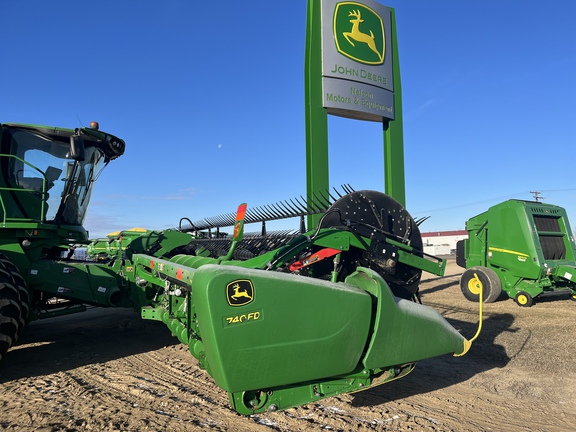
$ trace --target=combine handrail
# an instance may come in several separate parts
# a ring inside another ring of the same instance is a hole
[[[8,154],[0,154],[0,157],[13,158],[19,161],[40,173],[42,181],[42,191],[40,192],[34,189],[29,189],[21,187],[0,187],[0,191],[11,191],[19,193],[21,192],[34,193],[41,193],[41,204],[39,221],[43,223],[45,222],[46,190],[46,184],[47,182],[45,174],[39,168],[17,156]],[[12,222],[17,221],[33,221],[36,219],[30,218],[26,218],[8,217],[4,200],[4,199],[0,193],[0,204],[2,208],[3,216],[2,223],[4,227],[8,221]]]

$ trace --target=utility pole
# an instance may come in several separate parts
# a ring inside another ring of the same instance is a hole
[[[534,198],[536,202],[540,202],[539,201],[544,198],[540,196],[541,194],[541,192],[539,191],[530,191],[530,193],[534,195]]]

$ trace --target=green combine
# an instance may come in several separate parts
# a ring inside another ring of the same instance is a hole
[[[521,306],[528,307],[532,305],[535,299],[555,295],[568,295],[576,299],[576,246],[565,208],[541,202],[514,200],[508,200],[492,207],[467,221],[468,238],[457,243],[457,264],[466,269],[461,278],[461,289],[465,297],[472,301],[478,301],[481,288],[483,300],[488,303],[495,301],[503,292]]]
[[[418,290],[422,270],[442,275],[446,261],[424,254],[418,224],[394,199],[379,192],[348,190],[343,194],[250,209],[243,204],[235,214],[193,222],[183,217],[178,228],[111,236],[93,261],[74,260],[73,249],[90,245],[87,233],[82,226],[93,186],[103,167],[124,152],[123,140],[98,130],[97,125],[73,130],[32,125],[2,124],[0,194],[2,225],[0,231],[0,356],[5,357],[27,322],[82,311],[88,306],[133,308],[145,319],[163,321],[228,395],[232,408],[243,414],[279,410],[343,393],[356,391],[404,376],[411,371],[419,360],[445,354],[463,355],[471,345],[438,312],[419,303]],[[267,233],[265,227],[266,220],[299,216],[303,220],[308,214],[322,214],[318,227],[307,231],[302,222],[299,232]],[[261,222],[263,230],[257,235],[243,235],[245,223]],[[219,230],[225,227],[231,228],[232,236]]]

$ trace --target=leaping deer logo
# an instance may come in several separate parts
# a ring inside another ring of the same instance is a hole
[[[351,32],[344,32],[343,35],[352,46],[356,46],[352,40],[362,43],[366,43],[371,50],[378,55],[380,61],[382,61],[383,57],[376,47],[374,34],[371,29],[369,35],[366,33],[362,33],[360,29],[360,23],[365,22],[361,18],[361,13],[360,10],[350,11],[348,16],[354,18],[349,21],[352,23],[352,28]]]
[[[250,280],[237,280],[230,283],[226,285],[226,293],[228,304],[231,306],[241,306],[249,303],[254,300],[254,288]]]
[[[336,4],[333,16],[333,34],[337,51],[341,54],[357,62],[369,65],[380,65],[384,63],[386,44],[384,21],[380,14],[371,8],[360,3],[344,1]],[[388,20],[387,10],[381,11]]]
[[[243,297],[252,300],[252,296],[248,294],[247,289],[240,291],[241,286],[237,283],[232,286],[234,293],[231,297],[232,299],[237,300]]]

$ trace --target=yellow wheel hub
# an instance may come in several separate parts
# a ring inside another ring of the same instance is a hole
[[[526,305],[528,303],[528,299],[525,295],[521,294],[519,296],[518,294],[517,300],[518,304],[522,305]]]
[[[471,278],[468,282],[468,288],[469,292],[475,295],[480,295],[480,293],[483,287],[481,282],[479,278],[475,275],[475,277]]]

